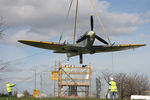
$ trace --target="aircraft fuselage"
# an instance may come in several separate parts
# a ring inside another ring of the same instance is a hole
[[[87,33],[84,34],[88,36],[87,37],[86,39],[82,41],[75,45],[80,46],[82,46],[89,50],[91,50],[91,54],[93,54],[94,53],[92,49],[91,49],[94,43],[95,39],[95,32],[94,31],[90,31]],[[69,59],[69,58],[73,56],[80,55],[80,63],[82,64],[83,61],[82,60],[83,56],[82,58],[82,51],[80,52],[67,53],[68,61]]]

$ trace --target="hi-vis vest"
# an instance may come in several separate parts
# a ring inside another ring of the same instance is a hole
[[[116,83],[115,81],[111,81],[110,84],[110,91],[113,92],[117,92],[117,88]]]
[[[16,84],[8,84],[10,83],[6,84],[7,90],[7,92],[12,92],[12,87],[16,86],[14,85]]]

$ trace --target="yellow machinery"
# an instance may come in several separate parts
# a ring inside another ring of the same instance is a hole
[[[58,69],[57,67],[56,70],[57,71],[52,71],[52,80],[57,81],[58,86],[57,89],[58,97],[71,97],[69,96],[74,97],[91,97],[91,86],[92,74],[92,70],[90,66],[84,67],[74,67],[68,66],[70,67],[65,67],[60,64]],[[56,82],[54,82],[54,93],[56,90],[56,85],[55,87]]]

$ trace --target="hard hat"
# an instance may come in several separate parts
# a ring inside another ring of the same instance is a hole
[[[10,83],[8,82],[7,80],[6,84]]]
[[[111,81],[115,79],[113,78],[112,76],[110,79]]]

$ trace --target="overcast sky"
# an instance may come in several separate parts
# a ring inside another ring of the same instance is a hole
[[[74,0],[69,17],[65,24],[65,18],[67,14],[68,7],[71,0],[7,0],[0,0],[0,16],[6,30],[3,33],[3,38],[0,39],[0,63],[4,63],[9,61],[8,67],[4,70],[0,72],[0,78],[2,78],[0,85],[5,90],[5,81],[10,81],[10,82],[18,84],[18,88],[23,86],[23,89],[29,89],[31,92],[34,87],[33,78],[34,73],[33,69],[37,68],[37,72],[39,73],[46,70],[50,72],[53,68],[54,62],[60,60],[63,64],[67,63],[72,64],[79,65],[79,57],[74,57],[70,59],[70,63],[66,61],[66,55],[53,54],[52,51],[42,49],[24,45],[16,41],[23,39],[28,40],[33,40],[57,42],[59,41],[59,37],[63,30],[64,34],[61,42],[66,40],[69,44],[73,42],[73,34],[75,10],[75,0]],[[150,41],[150,5],[149,7],[150,1],[148,0],[93,0],[95,6],[98,13],[101,18],[106,29],[109,35],[111,42],[115,42],[115,44],[135,44],[142,43],[147,44],[147,46],[132,50],[117,52],[113,53],[113,68],[114,72],[127,72],[125,73],[135,72],[146,75],[150,77],[149,73],[150,67],[149,61],[150,57],[150,49],[149,45]],[[100,36],[107,40],[95,14],[90,4],[89,0],[79,0],[79,7],[76,38],[90,30],[90,14],[93,14],[94,20],[94,31]],[[93,67],[94,77],[96,77],[102,71],[112,71],[112,53],[99,53],[101,54],[88,55],[84,55],[84,63],[89,64]],[[101,44],[100,42],[96,41],[97,44]],[[18,58],[23,58],[25,59],[18,60]],[[4,65],[0,65],[1,68]],[[52,84],[52,81],[49,82]]]

